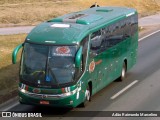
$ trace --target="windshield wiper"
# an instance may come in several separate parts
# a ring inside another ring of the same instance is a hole
[[[48,67],[47,65],[49,72],[50,70],[50,72],[52,76],[56,82],[59,87],[59,84],[54,73],[51,69],[49,65],[49,61],[48,63]]]
[[[51,66],[48,66],[48,70],[49,70],[53,78],[56,82],[59,88],[59,84],[54,73],[50,67]]]
[[[49,60],[50,56],[49,58],[50,51],[50,47],[49,46],[48,57],[46,63],[46,72],[47,70],[46,74],[46,78],[48,73],[49,75],[49,70],[53,78],[56,82],[58,87],[59,87],[59,84],[54,73],[51,68],[49,62]]]

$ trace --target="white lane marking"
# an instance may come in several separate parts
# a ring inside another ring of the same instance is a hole
[[[112,100],[119,96],[120,95],[128,89],[138,82],[138,80],[136,80],[134,81],[127,86],[117,93],[111,97]]]
[[[157,33],[160,32],[160,30],[158,30],[154,32],[141,38],[137,41],[141,41],[150,36],[152,36],[152,35]]]
[[[12,108],[18,105],[19,103],[20,102],[15,102],[14,104],[2,110],[3,111],[7,111]]]

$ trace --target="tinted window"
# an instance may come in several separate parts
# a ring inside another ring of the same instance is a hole
[[[138,16],[136,15],[132,15],[134,16],[131,16],[130,20],[131,18],[131,35],[134,35],[138,30]]]
[[[85,69],[87,57],[88,46],[88,42],[89,36],[85,37],[82,41],[81,45],[83,46],[82,57],[82,63],[83,63],[82,67],[82,71],[86,70]]]
[[[138,29],[138,22],[137,17],[139,16],[135,15],[132,15],[134,16],[131,16],[125,19],[123,19],[111,25],[107,26],[103,28],[102,28],[101,32],[100,30],[96,32],[92,33],[91,40],[91,50],[98,53],[102,52],[111,47],[115,45],[132,36],[133,36]]]
[[[103,32],[102,37],[101,51],[100,49],[101,53],[102,52],[107,49],[113,46],[122,41],[123,35],[122,27],[121,22],[117,22],[117,23],[107,26],[106,27],[102,29],[102,34]]]
[[[91,39],[91,50],[98,53],[98,52],[100,49],[102,41],[101,30],[100,30],[98,31],[97,31],[93,33],[92,32]]]

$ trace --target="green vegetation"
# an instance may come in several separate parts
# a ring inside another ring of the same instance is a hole
[[[12,64],[11,54],[14,48],[19,44],[23,42],[26,36],[26,34],[20,34],[18,35],[0,35],[0,44],[1,42],[0,47],[0,69],[1,69],[11,64]]]
[[[2,36],[1,34],[0,39],[0,44],[1,42],[0,47],[0,103],[2,102],[1,99],[2,100],[1,98],[8,95],[9,93],[10,95],[13,91],[17,90],[18,76],[19,66],[18,68],[19,64],[19,61],[17,64],[13,65],[12,64],[12,60],[11,62],[12,58],[11,57],[13,49],[19,44],[23,42],[26,36],[26,34],[22,34],[20,35],[10,35]],[[18,58],[20,58],[20,54],[19,53]]]

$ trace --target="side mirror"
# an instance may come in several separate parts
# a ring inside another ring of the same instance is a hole
[[[82,54],[82,46],[81,46],[78,51],[76,55],[75,62],[75,67],[80,68],[81,64]]]
[[[23,44],[20,44],[13,50],[12,55],[12,63],[15,64],[16,64],[17,59],[17,55],[20,49],[22,48]]]

